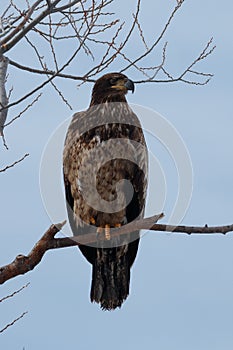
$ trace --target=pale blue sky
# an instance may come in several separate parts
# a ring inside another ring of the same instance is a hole
[[[131,294],[120,311],[104,312],[96,305],[90,303],[89,294],[91,275],[90,266],[75,247],[47,252],[42,261],[32,272],[9,281],[1,287],[0,298],[30,281],[30,286],[20,294],[1,304],[1,328],[23,312],[29,311],[24,318],[0,336],[0,344],[2,349],[76,349],[133,349],[151,348],[162,350],[233,350],[233,256],[232,252],[233,234],[207,236],[155,233],[149,233],[142,239],[138,255],[132,271]],[[217,48],[213,55],[199,65],[202,71],[215,73],[214,77],[208,85],[199,87],[179,83],[138,85],[134,95],[128,95],[128,101],[148,107],[160,113],[173,125],[183,138],[191,156],[194,177],[193,196],[183,223],[193,225],[208,225],[228,224],[233,222],[232,187],[233,170],[232,159],[232,132],[233,128],[232,107],[232,60],[233,56],[232,39],[232,21],[233,5],[230,0],[221,2],[186,0],[166,35],[168,42],[168,65],[171,72],[178,72],[200,52],[212,35]],[[1,165],[7,164],[28,152],[30,157],[16,167],[1,175],[1,265],[8,263],[19,253],[27,254],[35,243],[51,223],[42,204],[39,185],[39,166],[44,147],[55,128],[72,114],[58,99],[54,92],[47,87],[40,102],[18,121],[5,131],[10,151],[1,150]],[[143,5],[142,18],[146,37],[158,33],[176,1],[155,1]],[[167,195],[164,212],[169,214],[177,189],[177,179],[173,177],[174,166],[159,143],[148,138],[149,143],[162,165],[167,181]],[[59,82],[76,111],[86,108],[89,102],[92,84],[87,84],[77,91],[75,82]],[[26,91],[37,79],[10,67],[10,79],[15,86],[14,99],[19,95],[19,87]],[[8,55],[16,60],[24,59],[24,51],[18,46]],[[149,212],[153,211],[153,201],[157,202],[155,192],[148,203]],[[119,0],[119,12],[125,5],[125,1]],[[82,68],[88,62],[82,62],[78,64],[79,74]],[[129,78],[136,79],[136,75],[128,73]],[[133,8],[134,0],[127,2]],[[114,70],[121,70],[120,66],[114,66]],[[131,44],[130,53],[135,48]]]

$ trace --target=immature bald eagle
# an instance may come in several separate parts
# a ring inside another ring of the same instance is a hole
[[[139,120],[127,103],[125,96],[128,90],[134,91],[134,83],[124,75],[119,73],[111,73],[103,76],[97,80],[93,88],[90,106],[86,111],[76,113],[73,117],[66,136],[63,160],[64,179],[68,214],[71,227],[74,235],[80,235],[91,232],[92,228],[97,234],[97,244],[90,246],[79,246],[82,253],[92,265],[92,273],[91,300],[101,304],[102,309],[109,310],[120,307],[129,294],[130,270],[137,253],[139,241],[139,232],[135,232],[115,238],[111,238],[111,228],[123,225],[143,216],[144,212],[147,183],[147,149]],[[98,236],[101,230],[105,231],[105,240],[98,240]]]

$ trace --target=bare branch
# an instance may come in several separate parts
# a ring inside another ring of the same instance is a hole
[[[142,28],[139,22],[137,17],[133,14],[133,16],[136,22],[139,32],[141,38],[146,50],[147,50],[148,52],[149,48],[146,42],[143,32]]]
[[[210,47],[213,41],[213,36],[207,43],[205,47],[201,53],[199,55],[184,71],[178,78],[180,81],[187,82],[183,77],[188,73],[192,73],[197,75],[201,75],[207,77],[208,77],[204,82],[204,84],[201,84],[201,85],[204,85],[208,83],[213,74],[208,73],[204,73],[193,71],[192,68],[199,62],[207,57],[212,54],[216,47],[216,45]],[[189,82],[198,85],[200,85],[200,84],[196,84],[195,82]]]
[[[72,55],[62,67],[49,78],[45,81],[29,92],[17,100],[9,104],[5,107],[0,108],[0,112],[6,108],[10,109],[9,108],[20,103],[37,92],[43,88],[55,78],[59,74],[67,67],[68,67],[70,63],[71,63],[78,53],[82,47],[82,41],[79,46],[74,52]],[[87,32],[84,38],[83,39],[84,42],[89,33]]]
[[[51,13],[53,12],[53,10],[58,3],[62,1],[60,0],[55,0],[51,5],[50,7],[47,7],[47,9],[43,11],[33,20],[29,22],[30,23],[21,30],[21,28],[21,26],[17,27],[20,31],[18,35],[15,35],[11,41],[9,42],[5,39],[0,43],[1,45],[1,53],[6,53],[4,52],[8,51],[15,45],[31,30],[46,17]],[[38,4],[42,2],[44,0],[39,0],[34,3],[31,8],[34,11]]]
[[[23,156],[23,157],[11,164],[2,169],[0,169],[0,172],[4,172],[10,168],[14,167],[15,165],[21,162],[28,156],[30,155],[28,153]]]
[[[20,293],[23,289],[27,288],[30,284],[30,282],[27,283],[27,284],[23,286],[19,289],[13,292],[13,293],[6,296],[1,299],[0,298],[0,302],[2,302],[8,299],[13,297],[17,294]]]
[[[8,64],[8,59],[3,56],[2,57],[0,53],[0,107],[1,105],[0,114],[0,136],[3,136],[3,132],[4,124],[6,120],[8,112],[8,108],[5,108],[8,105],[8,99],[5,86],[6,80],[6,76]],[[3,107],[4,107],[4,109],[2,109]]]
[[[7,151],[9,149],[7,145],[4,133],[2,131],[2,136],[1,134],[2,137],[3,145],[6,149]]]
[[[43,256],[47,249],[48,242],[54,239],[55,234],[64,226],[65,222],[51,226],[42,237],[36,244],[28,255],[29,256],[18,255],[12,263],[1,268],[0,269],[0,284],[4,283],[5,281],[18,275],[23,274],[33,269],[41,260]]]
[[[102,66],[101,67],[99,63],[95,66],[85,74],[85,77],[89,77],[93,76],[109,67],[109,66],[116,58],[122,51],[123,49],[127,44],[132,34],[137,23],[137,21],[140,9],[141,0],[137,0],[136,12],[133,16],[134,19],[130,28],[124,40],[117,49],[113,45],[113,39],[112,42],[108,45],[111,45],[115,50],[115,51],[110,57],[106,57],[106,61],[101,61]],[[123,23],[122,23],[120,28],[125,24]],[[119,34],[119,29],[116,34]]]
[[[23,114],[37,102],[42,95],[42,93],[40,93],[36,98],[21,111],[18,115],[13,118],[7,123],[4,125],[4,129],[5,128],[11,124],[16,120],[20,118]]]
[[[162,83],[179,82],[200,85],[207,84],[213,74],[199,73],[194,67],[196,63],[210,55],[215,48],[210,49],[211,40],[203,52],[180,75],[175,77],[165,69],[166,47],[165,43],[162,54],[162,61],[159,65],[154,64],[148,67],[141,66],[141,62],[154,51],[163,38],[181,4],[176,5],[158,37],[149,46],[145,39],[145,34],[139,20],[141,0],[136,0],[136,8],[130,28],[124,33],[125,27],[124,23],[117,17],[108,20],[108,17],[116,14],[104,9],[114,1],[83,1],[75,0],[59,7],[60,0],[42,2],[38,0],[31,6],[27,0],[28,8],[23,11],[12,4],[17,13],[13,17],[6,13],[6,20],[11,19],[17,22],[8,35],[4,37],[1,43],[3,52],[9,50],[20,40],[24,38],[32,48],[39,62],[40,67],[31,68],[9,59],[10,64],[20,69],[37,74],[46,75],[48,79],[17,100],[2,107],[1,112],[5,112],[6,109],[19,104],[38,91],[44,88],[47,84],[51,84],[63,101],[71,108],[62,91],[55,85],[54,78],[58,77],[78,80],[84,83],[88,81],[93,82],[96,75],[107,70],[119,57],[123,66],[122,73],[132,67],[145,77],[144,79],[136,78],[134,83]],[[88,56],[97,60],[83,76],[78,76],[63,73],[64,69],[73,62],[77,55],[81,55],[82,51]],[[77,47],[78,39],[78,48],[65,64],[59,65],[57,54],[60,48],[55,45],[55,40],[69,40],[74,43],[73,47]],[[130,58],[126,50],[135,30],[137,29],[139,38],[143,45],[143,53],[136,58]],[[29,36],[33,31],[41,40],[46,43],[48,56],[42,57],[39,44],[34,42],[34,36]],[[52,58],[53,64],[52,69],[47,66],[45,60]],[[95,45],[101,45],[102,55],[98,57],[99,50],[95,50]],[[157,79],[158,73],[166,76]],[[197,78],[207,78],[203,81],[196,81]],[[105,35],[106,29],[110,35]]]
[[[27,273],[28,271],[33,270],[36,265],[38,265],[46,251],[53,249],[68,247],[79,245],[84,245],[97,242],[98,240],[96,232],[68,238],[55,238],[55,236],[62,228],[65,224],[65,222],[59,223],[61,224],[52,225],[35,245],[31,251],[27,256],[22,255],[18,255],[11,263],[0,268],[0,284],[2,284],[6,281],[18,275]],[[134,221],[117,229],[111,229],[111,238],[139,230],[157,231],[164,232],[173,232],[191,234],[213,234],[218,233],[225,234],[229,232],[233,232],[233,225],[207,227],[207,225],[203,226],[185,226],[181,225],[177,226],[162,224],[157,224],[157,221],[161,219],[164,215],[162,213],[154,216]]]
[[[127,70],[132,66],[147,56],[152,52],[162,39],[164,36],[168,28],[176,13],[179,9],[181,6],[181,4],[178,4],[172,12],[162,31],[158,37],[151,46],[150,48],[147,48],[145,52],[137,58],[138,59],[133,60],[133,62],[122,69],[121,72],[123,72]]]
[[[30,19],[32,14],[36,8],[43,0],[37,0],[29,9],[27,13],[22,16],[24,17],[21,23],[7,36],[1,41],[1,45],[4,49],[6,47],[6,43],[12,39],[15,35],[23,29],[25,25]],[[3,51],[4,53],[4,50]]]
[[[66,5],[62,6],[58,8],[56,8],[52,11],[55,13],[56,12],[63,12],[65,10],[70,8],[78,3],[82,2],[79,0],[73,0],[75,1],[71,1]]]
[[[4,332],[5,330],[11,326],[12,326],[18,321],[24,317],[28,312],[26,311],[27,312],[23,312],[19,317],[15,319],[10,323],[5,326],[5,327],[0,330],[0,333]]]
[[[15,296],[15,295],[19,294],[19,293],[30,285],[30,283],[27,283],[27,284],[23,286],[19,289],[8,295],[0,299],[0,303]],[[11,323],[9,323],[4,327],[0,330],[0,333],[4,332],[7,329],[11,326],[12,326],[26,314],[28,312],[25,312],[23,313],[18,317],[14,319]]]
[[[57,77],[65,78],[73,80],[78,80],[88,82],[94,82],[97,80],[93,79],[87,79],[83,76],[77,76],[61,73],[56,73],[55,71],[47,70],[42,70],[26,66],[25,66],[14,61],[10,59],[9,60],[9,64],[22,70],[27,71],[31,73],[34,73],[44,75],[52,75],[56,74]]]

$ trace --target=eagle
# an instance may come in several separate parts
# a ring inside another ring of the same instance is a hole
[[[75,113],[68,128],[63,153],[63,170],[67,210],[71,229],[74,236],[84,235],[92,232],[96,232],[96,242],[88,245],[79,245],[80,251],[92,266],[92,280],[90,296],[91,301],[99,304],[103,310],[113,310],[120,307],[129,294],[130,276],[130,270],[137,254],[140,236],[139,231],[132,232],[128,234],[111,237],[111,229],[120,227],[144,216],[147,185],[148,159],[148,153],[142,128],[139,119],[127,103],[126,96],[128,91],[134,92],[134,82],[122,73],[109,73],[104,75],[95,82],[92,92],[91,101],[87,110]]]

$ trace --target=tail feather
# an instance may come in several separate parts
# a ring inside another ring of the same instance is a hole
[[[97,248],[97,256],[95,261],[93,265],[92,276],[91,297],[91,301],[94,302],[100,303],[102,310],[112,310],[116,308],[121,306],[123,302],[127,297],[129,293],[130,275],[130,264],[128,256],[126,252],[127,250],[127,246],[123,246],[115,248]]]

